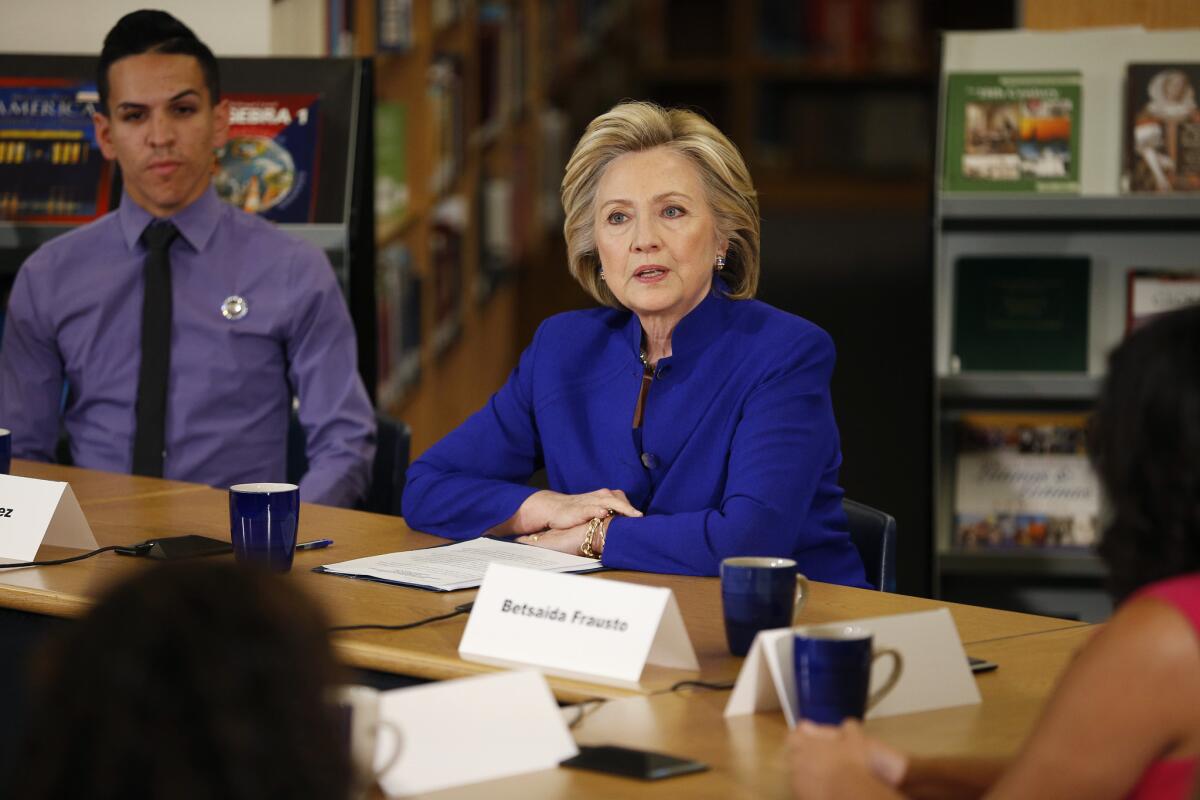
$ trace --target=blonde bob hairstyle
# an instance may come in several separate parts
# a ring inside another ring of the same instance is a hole
[[[750,299],[756,294],[760,265],[760,221],[757,195],[742,156],[728,138],[699,114],[685,109],[666,109],[652,102],[629,101],[620,103],[591,122],[577,144],[566,168],[561,190],[565,218],[564,229],[571,275],[600,303],[617,308],[623,307],[599,276],[601,266],[594,238],[596,190],[608,165],[620,155],[663,147],[683,155],[694,165],[705,188],[707,202],[713,214],[719,240],[729,242],[723,273],[732,299]]]

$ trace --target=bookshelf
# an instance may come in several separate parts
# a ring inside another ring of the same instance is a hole
[[[579,117],[597,112],[589,97],[598,91],[594,81],[572,82],[615,54],[608,45],[633,6],[625,1],[599,4],[573,0],[436,0],[432,2],[386,2],[355,0],[352,15],[354,53],[375,61],[377,107],[403,108],[403,175],[392,175],[404,184],[403,210],[379,215],[374,238],[379,260],[381,342],[379,406],[412,426],[414,458],[479,408],[503,384],[537,325],[546,315],[589,302],[566,273],[557,189]],[[386,41],[380,41],[380,10],[387,16]],[[394,141],[379,141],[377,155]],[[407,330],[384,341],[399,326]],[[381,166],[380,174],[399,170]],[[397,285],[403,298],[394,303]]]
[[[1095,30],[1026,31],[945,34],[941,72],[941,116],[934,211],[934,477],[935,573],[939,595],[949,599],[1087,619],[1103,618],[1110,608],[1102,589],[1104,566],[1087,547],[1062,548],[1009,546],[964,548],[959,541],[962,494],[956,469],[964,419],[984,411],[1045,415],[1065,412],[1088,413],[1103,380],[1107,354],[1126,334],[1129,273],[1140,268],[1200,272],[1200,197],[1193,194],[1154,195],[1121,193],[1127,64],[1193,61],[1200,35],[1192,31]],[[1079,192],[1068,194],[1035,194],[998,191],[967,193],[945,191],[942,180],[947,134],[946,76],[951,73],[1057,72],[1066,70],[1080,73],[1082,109],[1074,121],[1080,127]],[[981,258],[1037,261],[1048,270],[1057,262],[1083,258],[1088,263],[1088,283],[1077,299],[1087,308],[1079,331],[1064,330],[1058,336],[1077,337],[1082,347],[1079,369],[969,369],[956,352],[970,345],[956,328],[956,310],[965,300],[964,265]],[[1101,524],[1106,511],[1101,503],[1094,511]]]
[[[743,149],[764,206],[801,210],[908,210],[927,203],[934,96],[933,40],[928,28],[932,16],[924,0],[818,0],[808,3],[774,0],[743,3],[730,0],[649,0],[640,5],[643,31],[639,53],[641,79],[648,97],[666,103],[698,106]]]

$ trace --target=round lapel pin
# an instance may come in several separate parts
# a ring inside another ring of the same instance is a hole
[[[221,305],[221,313],[227,319],[233,321],[239,320],[245,317],[248,312],[248,303],[240,296],[234,295],[226,298]]]

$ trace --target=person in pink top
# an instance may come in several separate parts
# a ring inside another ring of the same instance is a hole
[[[913,758],[867,736],[857,722],[831,728],[802,723],[789,741],[793,796],[799,800],[896,798],[1191,798],[1197,779],[1197,760],[1200,755],[1200,305],[1162,316],[1131,335],[1110,354],[1107,376],[1092,421],[1090,455],[1113,511],[1097,550],[1109,569],[1110,589],[1118,603],[1117,612],[1074,658],[1021,751],[1011,761]]]

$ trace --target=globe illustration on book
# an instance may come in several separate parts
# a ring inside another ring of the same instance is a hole
[[[296,172],[294,162],[289,152],[272,139],[260,136],[238,136],[230,139],[217,153],[217,171],[214,177],[214,185],[219,196],[224,200],[250,213],[261,213],[283,202],[292,191],[296,183]]]

